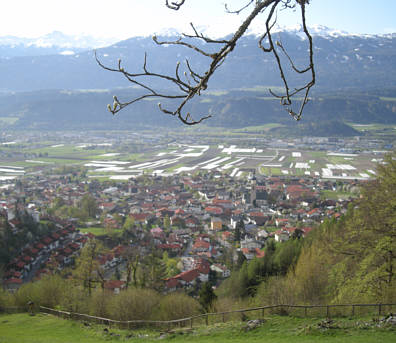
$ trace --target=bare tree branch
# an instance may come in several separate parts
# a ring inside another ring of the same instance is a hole
[[[244,35],[254,19],[268,9],[265,32],[259,40],[259,46],[264,53],[270,53],[274,55],[283,85],[285,93],[281,95],[276,94],[271,90],[269,90],[272,95],[280,99],[282,105],[286,107],[289,114],[296,120],[300,120],[304,107],[308,101],[309,91],[315,83],[315,75],[313,59],[313,50],[312,39],[306,26],[305,9],[308,0],[249,0],[246,5],[235,11],[230,11],[226,8],[228,12],[238,14],[255,3],[250,13],[229,40],[224,40],[213,39],[198,32],[191,22],[193,34],[184,34],[175,41],[160,41],[155,35],[152,40],[158,45],[179,45],[184,46],[209,59],[210,63],[204,73],[200,73],[194,70],[187,58],[183,64],[184,72],[181,76],[180,62],[176,63],[175,72],[173,76],[150,71],[147,64],[147,55],[145,54],[142,73],[130,73],[123,68],[120,59],[116,68],[105,66],[94,53],[97,63],[106,70],[121,73],[127,80],[143,89],[146,93],[127,102],[120,102],[115,95],[113,99],[113,105],[108,105],[109,111],[114,115],[127,106],[146,98],[181,99],[174,109],[165,108],[161,103],[157,104],[163,113],[178,117],[185,125],[195,125],[212,116],[203,114],[199,119],[194,119],[189,112],[184,113],[184,107],[190,100],[207,89],[209,80],[215,72],[224,62],[226,58],[234,49],[239,39]],[[298,69],[279,40],[274,44],[271,31],[276,22],[276,9],[283,9],[293,8],[297,6],[301,7],[301,17],[303,30],[308,39],[309,45],[309,66],[304,69]],[[289,61],[293,70],[300,74],[311,72],[310,81],[298,88],[291,90],[287,81],[281,60],[275,44]],[[165,94],[148,85],[151,79],[161,79],[174,85],[179,90],[174,93]],[[222,46],[215,52],[210,52],[190,42],[192,39],[202,40],[206,43]],[[292,108],[292,96],[305,91],[303,100],[299,110],[295,112]],[[166,0],[166,6],[177,11],[185,2],[185,0],[170,2]],[[264,40],[268,41],[269,47],[264,46]]]
[[[226,12],[232,14],[239,14],[244,10],[250,6],[255,0],[250,0],[246,5],[241,8],[237,10],[231,10],[229,9],[227,4],[224,4]]]
[[[169,0],[166,0],[166,6],[171,9],[175,10],[179,10],[181,6],[185,3],[185,0],[181,0],[178,2],[174,1],[169,3]]]

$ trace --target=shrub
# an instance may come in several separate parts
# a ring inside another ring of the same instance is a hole
[[[160,300],[159,294],[152,290],[146,289],[141,289],[129,288],[128,290],[120,292],[119,295],[112,297],[109,306],[109,312],[112,319],[124,321],[131,320],[150,320],[155,311],[158,307]]]
[[[200,314],[200,306],[198,302],[194,299],[186,294],[180,293],[174,293],[165,296],[160,300],[159,309],[157,313],[157,318],[160,320],[171,320],[185,318]]]

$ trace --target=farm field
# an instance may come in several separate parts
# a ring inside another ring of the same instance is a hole
[[[365,180],[375,177],[375,170],[377,162],[382,162],[383,152],[368,152],[356,154],[304,150],[293,148],[283,149],[271,148],[266,145],[252,142],[249,146],[228,143],[220,144],[183,144],[174,142],[161,145],[146,146],[144,152],[134,153],[121,149],[117,144],[103,143],[64,143],[45,141],[34,147],[25,143],[10,142],[2,143],[0,150],[0,180],[6,181],[14,179],[19,176],[39,173],[49,168],[64,166],[78,166],[85,167],[89,178],[117,180],[125,180],[144,174],[166,176],[184,173],[209,172],[214,171],[237,178],[246,177],[254,170],[259,174],[269,176],[273,175],[296,176],[300,177],[305,176],[333,179],[347,179]]]

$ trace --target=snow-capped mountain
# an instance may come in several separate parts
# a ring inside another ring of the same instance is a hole
[[[381,35],[367,34],[362,34],[352,33],[342,30],[332,28],[322,25],[313,25],[308,27],[309,33],[314,37],[330,38],[341,37],[357,37],[364,38],[381,37],[390,38],[395,37],[396,33],[386,34]],[[303,38],[303,34],[304,36],[302,25],[301,24],[294,26],[279,26],[275,27],[271,32],[276,33],[282,32],[286,32],[292,34],[296,34]],[[248,29],[248,34],[259,36],[263,35],[262,27],[255,26],[253,29]]]
[[[124,129],[126,124],[131,125],[128,114],[117,117],[117,122],[105,109],[115,93],[123,101],[142,95],[142,91],[131,84],[122,75],[102,69],[97,63],[91,50],[98,42],[82,38],[68,39],[58,32],[28,43],[4,38],[2,42],[22,47],[26,54],[14,57],[0,58],[0,104],[3,116],[18,117],[25,127],[67,127],[82,125],[90,126],[102,123]],[[312,28],[316,82],[311,94],[319,100],[310,102],[305,115],[320,121],[336,118],[356,123],[367,122],[396,123],[395,89],[396,69],[396,35],[354,35],[320,26]],[[217,117],[211,123],[246,126],[259,125],[266,121],[275,122],[284,118],[284,111],[275,100],[269,105],[267,88],[281,86],[281,81],[274,57],[258,48],[257,35],[251,32],[240,39],[235,48],[210,80],[208,90],[222,90],[221,96],[206,94],[205,102],[198,99],[193,108],[195,113],[214,113]],[[122,59],[122,67],[131,72],[141,72],[146,52],[147,54],[147,69],[156,73],[174,75],[176,62],[181,60],[179,76],[186,70],[185,62],[186,58],[194,70],[201,74],[207,70],[210,59],[182,45],[156,45],[150,37],[133,37],[96,50],[97,56],[104,65],[117,69],[118,59]],[[297,67],[302,68],[307,65],[307,42],[301,32],[301,27],[285,30],[280,28],[274,36],[281,41]],[[134,121],[169,124],[169,118],[163,115],[151,101],[140,101],[130,107],[124,112],[134,116]],[[291,87],[301,86],[301,75],[292,72],[287,59],[280,52],[285,65],[285,73]],[[181,34],[172,29],[155,33],[165,40],[176,40]],[[44,49],[59,49],[55,54],[27,54],[28,48],[40,52]],[[219,48],[196,39],[195,44],[206,51]],[[156,80],[151,80],[150,87],[162,89],[169,86]],[[0,57],[2,52],[0,42]]]
[[[112,44],[118,40],[114,38],[95,38],[91,36],[83,35],[66,35],[59,31],[55,31],[40,37],[30,38],[7,36],[0,37],[0,57],[7,58],[19,56],[38,56],[56,54],[72,55],[72,54],[86,50],[104,47]]]
[[[23,48],[26,53],[18,55],[10,55],[10,45],[2,45],[1,41],[11,43],[10,39],[0,40],[0,90],[9,91],[24,91],[48,89],[89,89],[110,88],[130,86],[128,82],[118,74],[109,72],[100,68],[94,58],[91,49],[103,43],[86,37],[68,37],[58,32],[33,41],[16,44],[13,49]],[[393,86],[396,78],[396,35],[354,35],[320,26],[311,28],[314,39],[314,61],[317,73],[317,82],[316,89],[368,88],[372,87]],[[124,67],[131,71],[141,70],[145,52],[149,69],[158,73],[173,73],[177,61],[188,59],[198,72],[204,72],[208,66],[208,58],[180,45],[159,46],[154,43],[151,37],[134,37],[97,50],[98,57],[104,64],[114,67],[120,57]],[[263,53],[257,46],[257,36],[253,34],[242,37],[232,52],[210,82],[210,87],[228,89],[261,85],[280,86],[279,74],[272,55]],[[294,30],[280,31],[276,34],[276,39],[280,39],[297,66],[305,66],[307,62],[307,44],[302,39],[301,31],[296,27]],[[176,40],[178,36],[168,37],[178,33],[171,29],[156,33],[161,37],[166,36],[166,40]],[[212,51],[219,47],[196,40],[204,50]],[[300,75],[295,75],[288,70],[290,80],[298,82]],[[4,50],[9,54],[4,59]],[[48,53],[49,49],[56,52]],[[42,49],[47,49],[45,55]]]

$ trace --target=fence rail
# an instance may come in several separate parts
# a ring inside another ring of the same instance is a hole
[[[396,308],[396,303],[390,304],[345,304],[323,305],[289,305],[285,304],[264,306],[251,308],[212,313],[206,313],[185,318],[165,321],[145,320],[140,320],[122,321],[99,317],[83,314],[58,310],[42,306],[40,306],[40,311],[46,313],[69,319],[93,322],[100,324],[128,329],[140,327],[148,327],[165,328],[170,329],[177,326],[194,328],[194,322],[196,326],[203,325],[209,325],[209,323],[225,322],[231,319],[235,320],[239,315],[239,320],[246,320],[252,312],[258,312],[262,318],[265,314],[301,315],[301,310],[303,310],[303,316],[313,315],[327,318],[341,316],[354,316],[362,313],[361,309],[365,309],[364,314],[376,315],[380,316],[386,312]],[[297,314],[292,310],[300,310]],[[320,312],[314,311],[315,310],[320,310]]]
[[[26,308],[22,307],[16,307],[18,306],[10,307],[1,307],[0,305],[0,313],[5,313],[9,314],[14,313],[21,313],[26,312]]]

